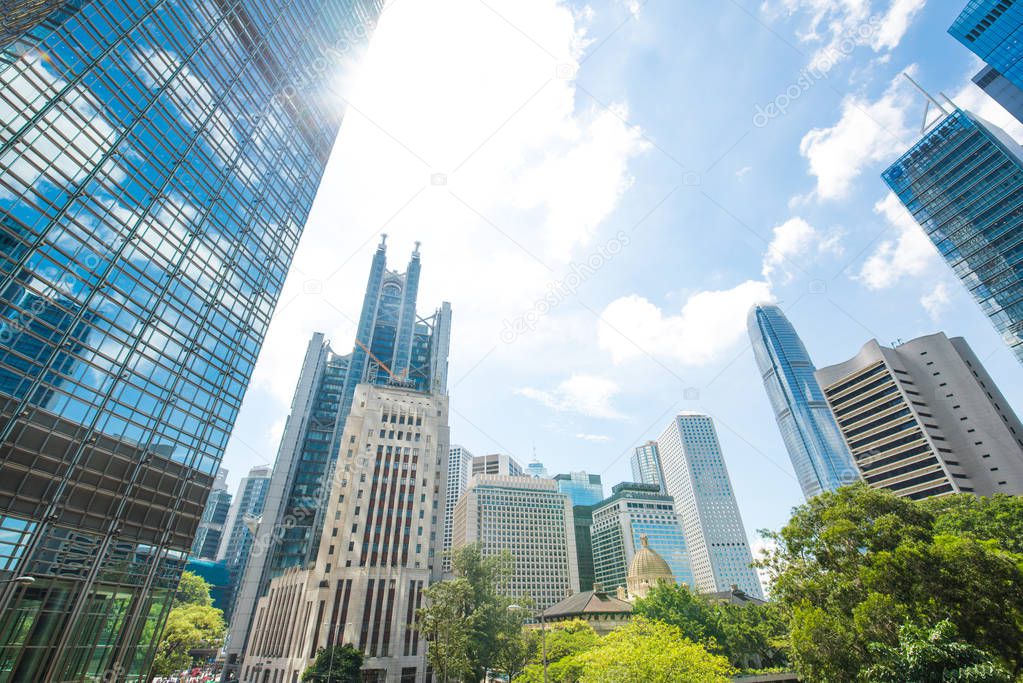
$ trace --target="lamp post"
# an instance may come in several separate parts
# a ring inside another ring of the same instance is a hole
[[[533,610],[513,603],[506,608],[510,611],[525,611],[538,617],[540,622],[541,628],[542,652],[543,676],[544,683],[548,683],[548,667],[546,641],[546,631],[544,614],[542,610]]]
[[[26,586],[33,584],[36,580],[35,578],[27,575],[22,575],[10,579],[0,580],[0,583],[14,583],[19,585]]]

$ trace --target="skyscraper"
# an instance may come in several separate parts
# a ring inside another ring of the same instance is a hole
[[[544,609],[580,590],[572,509],[568,496],[558,491],[554,480],[519,476],[477,475],[472,478],[468,489],[455,508],[453,547],[458,548],[468,544],[478,543],[484,556],[496,555],[507,549],[514,559],[514,572],[507,585],[508,594],[514,598],[530,597],[535,609]]]
[[[540,478],[546,478],[549,476],[547,470],[543,464],[535,458],[525,467],[525,474],[529,476]]]
[[[814,374],[815,367],[798,334],[779,307],[771,304],[756,304],[748,311],[747,326],[755,358],[784,442],[804,495],[808,499],[824,491],[832,490],[855,481],[860,477]]]
[[[701,592],[714,592],[726,590],[735,585],[753,597],[762,598],[763,592],[757,573],[752,567],[752,556],[713,421],[708,415],[684,411],[676,416],[657,440],[666,485],[681,519],[696,588]]]
[[[450,554],[452,539],[454,509],[458,501],[467,488],[471,474],[472,466],[474,456],[464,447],[457,445],[451,445],[448,461],[447,488],[444,504],[444,518],[442,551],[444,554],[442,558],[442,568],[446,571],[450,569]]]
[[[1023,426],[981,363],[964,340],[939,333],[915,339],[894,348],[885,348],[872,339],[850,361],[819,369],[816,375],[822,386],[847,443],[868,484],[914,499],[961,492],[989,495],[997,493],[1023,494]]]
[[[608,590],[627,585],[627,572],[633,558],[642,546],[640,537],[646,535],[650,547],[667,563],[676,582],[694,587],[694,581],[681,520],[671,497],[663,493],[657,484],[625,482],[612,487],[612,496],[592,507],[592,550],[595,581]]]
[[[583,471],[555,475],[553,479],[557,482],[558,490],[568,495],[573,505],[593,505],[603,500],[603,489],[600,475],[590,474]]]
[[[0,9],[0,52],[3,62],[15,61],[22,53],[76,12],[89,0],[3,0]]]
[[[633,480],[638,483],[652,484],[659,486],[662,492],[666,492],[659,454],[656,441],[649,441],[644,444],[636,447],[630,459]]]
[[[227,567],[229,578],[224,600],[224,618],[229,624],[233,611],[233,607],[239,584],[253,550],[254,537],[250,529],[262,513],[272,470],[267,466],[259,466],[251,469],[246,477],[242,478],[235,495],[226,521],[217,560],[223,562]]]
[[[343,115],[342,101],[327,88],[343,75],[355,47],[362,45],[382,6],[380,0],[281,2],[136,3],[92,0],[61,16],[47,14],[45,30],[20,32],[16,48],[0,48],[0,314],[8,328],[0,340],[0,374],[17,377],[0,396],[0,525],[11,542],[5,576],[34,575],[35,584],[0,583],[0,668],[14,680],[78,680],[116,674],[133,681],[144,677],[271,316]]]
[[[228,472],[225,468],[219,468],[197,529],[191,550],[191,555],[196,558],[215,561],[221,544],[227,519],[231,508],[232,497],[227,488],[226,479]]]
[[[283,432],[255,544],[260,553],[257,561],[250,561],[241,581],[226,645],[229,666],[238,658],[250,629],[256,600],[266,592],[270,580],[291,567],[304,567],[316,560],[333,479],[337,479],[336,462],[344,445],[341,440],[357,384],[395,385],[443,396],[446,386],[451,310],[447,303],[426,319],[415,314],[420,270],[420,258],[418,242],[405,274],[386,269],[386,241],[382,239],[373,258],[352,353],[343,356],[334,352],[321,333],[314,334],[308,346],[286,426]]]
[[[923,138],[882,174],[882,178],[908,209],[955,273],[970,292],[1019,360],[1023,363],[1023,255],[1016,247],[1023,220],[1016,209],[1023,199],[1023,159],[1019,145],[999,129],[960,109],[955,109],[932,127]]]
[[[359,648],[365,656],[360,680],[369,683],[399,682],[424,683],[427,679],[426,642],[415,627],[415,611],[422,605],[424,588],[441,577],[440,555],[443,509],[439,504],[445,490],[449,448],[447,396],[422,392],[395,380],[387,386],[359,383],[341,441],[343,446],[325,510],[326,521],[312,568],[290,567],[270,581],[265,595],[260,597],[238,676],[241,681],[295,681],[312,662],[318,649],[346,642]]]
[[[970,0],[949,29],[949,33],[987,64],[972,80],[1023,123],[1023,44],[1023,7],[1004,0]]]

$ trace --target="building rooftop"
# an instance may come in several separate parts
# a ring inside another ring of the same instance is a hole
[[[595,590],[582,592],[571,595],[547,609],[542,614],[545,620],[567,618],[574,616],[600,614],[624,614],[633,612],[633,604],[612,596],[595,585]]]

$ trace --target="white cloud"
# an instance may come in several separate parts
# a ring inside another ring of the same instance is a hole
[[[745,318],[749,307],[755,302],[773,300],[769,283],[750,280],[726,290],[702,291],[689,297],[678,315],[667,314],[645,298],[635,295],[625,296],[612,301],[603,311],[598,328],[598,343],[601,349],[610,353],[614,362],[619,363],[647,354],[651,354],[676,359],[687,365],[700,365],[713,360],[724,353],[746,334]]]
[[[414,240],[423,240],[419,309],[425,313],[445,299],[452,303],[456,328],[452,346],[452,378],[470,369],[499,342],[503,322],[531,310],[546,294],[547,285],[592,246],[633,181],[628,164],[647,147],[640,130],[625,123],[628,105],[619,101],[608,111],[577,95],[574,77],[564,78],[557,66],[577,64],[588,41],[586,12],[575,13],[558,0],[499,3],[500,17],[477,0],[452,0],[443,4],[394,3],[383,15],[359,72],[338,87],[349,103],[346,118],[253,377],[252,390],[268,392],[285,408],[290,401],[304,347],[313,330],[325,331],[339,353],[349,351],[369,262],[380,232],[389,233],[389,268],[403,270]],[[528,349],[540,340],[567,341],[579,336],[567,303],[500,354],[487,355],[486,363],[528,363]]]
[[[868,47],[875,53],[889,51],[898,46],[913,20],[925,4],[927,0],[895,0],[875,2],[871,0],[781,0],[777,3],[765,0],[762,7],[769,16],[782,14],[806,16],[803,28],[796,33],[801,42],[818,46],[810,63],[826,70],[848,57],[859,47]]]
[[[778,271],[783,272],[783,281],[789,281],[792,277],[791,268],[798,264],[803,265],[820,255],[829,254],[838,255],[842,254],[841,236],[838,232],[826,234],[812,226],[800,217],[793,217],[773,229],[773,236],[763,260],[762,273],[766,280],[771,281]]]
[[[576,374],[559,383],[555,389],[548,391],[528,387],[517,389],[515,393],[531,399],[559,412],[574,412],[588,417],[599,418],[619,418],[623,416],[612,406],[614,396],[619,392],[619,385],[611,380],[594,375]]]
[[[809,171],[817,180],[813,195],[820,199],[840,199],[847,196],[854,180],[872,165],[893,159],[895,151],[908,148],[914,136],[907,122],[907,111],[913,100],[900,75],[890,83],[883,95],[875,101],[849,94],[843,101],[841,118],[831,128],[816,128],[805,134],[800,143],[800,153],[809,162]]]
[[[747,165],[739,169],[735,172],[735,176],[740,179],[753,170],[751,166]]]
[[[931,319],[937,322],[948,307],[951,300],[947,284],[944,282],[939,282],[933,290],[923,295],[920,300],[921,305],[924,307]]]
[[[612,440],[610,436],[599,434],[577,433],[576,438],[586,441],[598,443],[610,442]]]
[[[892,287],[905,277],[919,277],[938,262],[939,258],[933,246],[922,229],[893,192],[889,194],[875,205],[874,211],[885,219],[896,232],[896,237],[882,241],[866,260],[855,278],[870,289],[875,290]]]

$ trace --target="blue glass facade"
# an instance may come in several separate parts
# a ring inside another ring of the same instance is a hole
[[[650,441],[635,448],[630,460],[633,481],[658,486],[662,493],[666,491],[658,447],[656,441]]]
[[[232,1],[93,0],[63,4],[60,15],[50,14],[2,48],[0,69],[0,279],[0,445],[0,527],[29,527],[7,571],[35,575],[34,585],[0,584],[0,680],[79,680],[112,676],[143,679],[188,550],[343,114],[339,99],[325,87],[338,77],[381,9],[379,0]]]
[[[804,495],[808,499],[824,491],[829,491],[854,482],[860,478],[854,461],[845,444],[822,390],[814,376],[815,368],[804,345],[793,327],[779,307],[767,303],[752,306],[747,319],[747,326],[755,358],[784,442]]]
[[[1023,16],[1023,5],[1005,0],[970,0],[949,29],[949,33],[987,64],[1018,87],[1023,88]]]
[[[641,545],[640,537],[646,534],[650,547],[668,563],[677,584],[695,587],[685,536],[672,498],[662,492],[656,484],[626,482],[615,485],[611,496],[592,507],[591,540],[595,580],[606,590],[613,590],[620,586],[625,586],[629,564]]]
[[[923,138],[885,171],[881,177],[915,218],[943,257],[989,318],[1018,359],[1023,362],[1023,219],[1019,206],[1023,200],[1023,159],[1019,145],[1000,130],[957,108],[930,129]]]
[[[1008,80],[992,67],[986,66],[973,77],[972,81],[988,95],[997,102],[1019,121],[1023,124],[1023,88]]]
[[[559,491],[568,495],[573,506],[583,505],[587,506],[596,504],[604,499],[602,484],[600,476],[581,472],[555,475],[554,479],[557,483]]]

